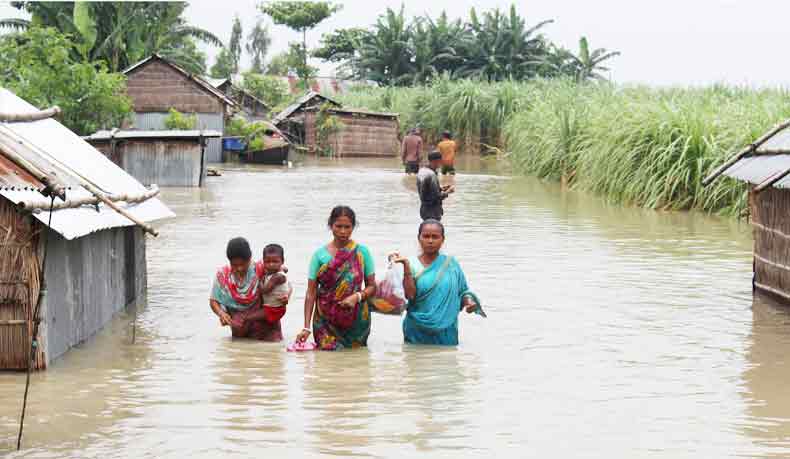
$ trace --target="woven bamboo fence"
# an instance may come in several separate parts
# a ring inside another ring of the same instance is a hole
[[[39,273],[40,263],[38,250],[39,234],[43,226],[31,218],[23,216],[7,199],[0,198],[0,369],[13,369],[22,370],[27,367],[33,323],[33,311],[38,297],[40,284]],[[40,346],[34,368],[39,369],[44,367],[45,363]]]
[[[780,189],[769,187],[759,193],[750,192],[750,205],[754,238],[754,257],[755,287],[780,297],[786,302],[790,302],[790,190]]]

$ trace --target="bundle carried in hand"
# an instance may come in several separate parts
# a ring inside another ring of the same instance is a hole
[[[407,301],[403,287],[403,282],[404,276],[402,264],[391,264],[388,269],[383,280],[377,283],[377,292],[375,297],[371,298],[369,302],[373,312],[391,315],[401,315],[406,309]]]

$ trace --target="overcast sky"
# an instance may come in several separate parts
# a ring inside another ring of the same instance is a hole
[[[790,66],[784,44],[790,16],[790,0],[523,0],[515,4],[530,25],[546,19],[555,19],[554,23],[545,27],[544,32],[550,39],[572,50],[577,50],[579,36],[588,36],[591,46],[620,51],[622,55],[611,61],[611,77],[617,82],[662,85],[702,85],[720,82],[764,86],[790,86]],[[229,39],[233,15],[239,14],[246,35],[260,16],[256,1],[247,0],[192,0],[186,16],[194,24],[212,31],[224,41]],[[308,33],[308,46],[316,46],[323,33],[339,28],[371,25],[386,7],[400,8],[401,0],[342,0],[343,10]],[[511,1],[497,0],[411,0],[403,2],[408,16],[427,14],[435,16],[445,9],[451,17],[467,17],[469,9],[509,8]],[[288,41],[299,40],[300,36],[284,27],[270,25],[273,39],[273,53],[287,49]],[[0,18],[15,15],[16,11],[5,2],[0,2]],[[211,63],[217,50],[206,48]]]

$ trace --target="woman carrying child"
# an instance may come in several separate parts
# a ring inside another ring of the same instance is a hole
[[[267,316],[267,310],[262,306],[261,296],[273,290],[278,286],[277,281],[262,282],[267,272],[263,262],[253,263],[250,246],[246,239],[240,237],[229,240],[225,251],[230,264],[219,268],[214,279],[210,295],[210,307],[218,317],[222,326],[230,326],[233,338],[251,338],[265,341],[276,342],[283,340],[279,317]],[[289,297],[283,294],[280,299],[282,304],[287,303]]]
[[[366,346],[371,327],[370,312],[367,300],[376,293],[375,266],[369,250],[363,245],[358,244],[350,238],[356,226],[355,212],[347,206],[337,206],[332,210],[328,223],[333,235],[333,240],[315,252],[310,263],[307,290],[304,309],[304,327],[298,335],[297,340],[304,343],[312,332],[317,348],[324,350],[336,350]]]
[[[415,344],[458,345],[458,315],[462,309],[469,313],[476,312],[485,317],[476,295],[469,290],[464,273],[459,264],[454,257],[439,253],[445,241],[445,228],[438,220],[424,220],[418,229],[418,240],[423,253],[418,257],[404,258],[396,253],[393,262],[404,264],[404,278],[403,285],[406,297],[409,301],[403,325],[404,342]]]

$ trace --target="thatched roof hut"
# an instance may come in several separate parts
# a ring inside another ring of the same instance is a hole
[[[38,110],[7,90],[0,89],[0,369],[23,369],[27,367],[33,333],[38,319],[38,344],[34,367],[40,369],[72,347],[91,337],[125,306],[145,303],[146,288],[145,232],[157,233],[148,223],[175,215],[156,196],[159,190],[146,188],[75,134],[54,119],[38,116]],[[45,291],[39,304],[39,292]],[[40,303],[38,318],[35,312]]]
[[[790,304],[790,121],[779,125],[751,144],[714,171],[703,183],[707,185],[722,174],[749,183],[749,206],[754,238],[754,272],[753,287],[773,296],[786,304]]]

